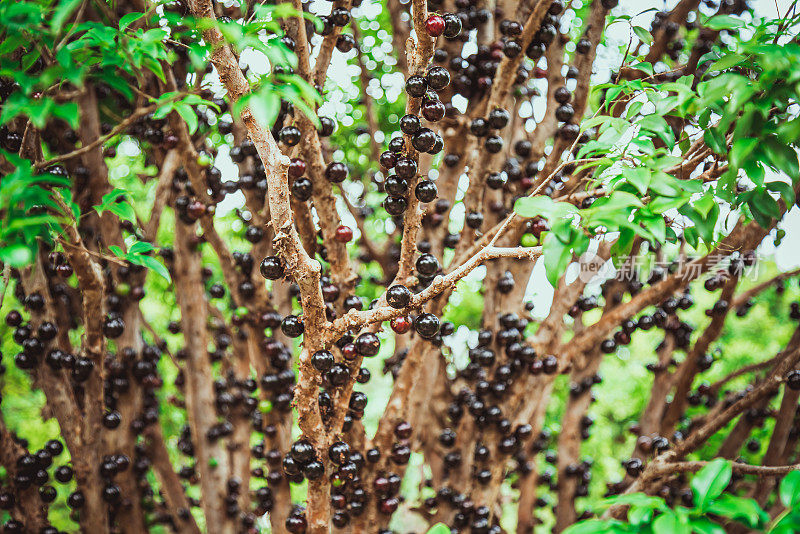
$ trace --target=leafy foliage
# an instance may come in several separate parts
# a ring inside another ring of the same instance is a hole
[[[4,151],[3,156],[15,165],[14,171],[0,180],[0,260],[13,267],[21,267],[33,261],[40,239],[51,242],[54,235],[58,233],[60,223],[64,218],[60,207],[53,198],[53,187],[68,186],[70,181],[65,177],[50,173],[36,174],[28,161]]]
[[[623,533],[632,532],[663,534],[683,533],[712,534],[722,534],[727,531],[725,526],[733,522],[749,528],[751,532],[783,533],[796,531],[800,526],[800,509],[797,505],[797,487],[800,482],[800,471],[790,472],[781,482],[779,491],[781,502],[786,508],[785,512],[770,523],[768,514],[760,508],[755,500],[741,497],[724,492],[731,479],[732,467],[729,461],[719,458],[711,461],[693,476],[691,485],[694,507],[690,508],[681,506],[670,508],[662,498],[639,493],[627,494],[610,498],[605,501],[604,507],[620,505],[627,507],[627,520],[598,519],[579,522],[565,530],[565,534]]]
[[[584,144],[576,154],[576,172],[591,172],[594,180],[590,187],[604,190],[607,194],[588,207],[577,211],[570,202],[552,202],[549,198],[529,197],[518,199],[514,210],[523,217],[544,216],[553,227],[543,239],[548,278],[552,284],[575,256],[586,251],[590,237],[620,232],[616,254],[628,253],[623,245],[637,235],[653,243],[674,243],[682,236],[692,247],[715,245],[719,240],[718,223],[728,211],[738,212],[766,227],[779,213],[779,199],[791,206],[795,201],[792,185],[800,178],[796,150],[800,141],[800,120],[789,106],[800,97],[800,85],[792,66],[800,57],[800,45],[778,43],[779,35],[798,23],[797,19],[757,20],[749,25],[737,18],[720,15],[711,20],[718,29],[747,29],[736,33],[732,49],[715,49],[700,60],[706,63],[706,80],[696,83],[693,76],[682,76],[674,81],[652,82],[652,65],[639,63],[629,68],[651,72],[648,78],[624,79],[595,86],[598,108],[594,116],[581,122],[582,131],[596,129],[597,137]],[[682,162],[709,152],[716,154],[723,171],[717,180],[685,175]],[[691,124],[697,134],[677,139],[672,124]],[[678,216],[686,223],[681,236],[665,224],[665,218]]]
[[[441,523],[437,523],[430,528],[425,534],[449,534],[450,530],[445,524]]]
[[[212,22],[170,12],[130,12],[121,17],[117,26],[92,21],[76,23],[69,22],[81,3],[75,0],[62,2],[1,0],[0,5],[0,76],[13,82],[13,90],[2,98],[1,126],[23,117],[37,128],[43,129],[54,121],[63,120],[72,128],[78,128],[78,107],[75,101],[58,102],[48,95],[51,90],[66,84],[79,88],[90,82],[107,86],[129,102],[134,98],[138,82],[145,72],[152,73],[166,83],[162,63],[172,64],[185,49],[164,44],[170,42],[189,41],[188,56],[195,68],[204,69],[212,49],[200,39],[200,32],[214,25],[240,50],[261,52],[275,65],[296,66],[296,58],[281,39],[284,33],[277,20],[296,12],[288,3],[275,6],[259,5],[249,23]],[[0,183],[0,212],[3,218],[0,230],[0,259],[14,268],[32,263],[40,239],[51,243],[68,216],[51,196],[54,187],[70,186],[69,180],[61,174],[61,168],[42,174],[36,173],[32,161],[4,151],[3,155],[14,168]],[[253,79],[255,90],[235,105],[233,113],[238,113],[244,105],[253,104],[255,116],[267,126],[274,124],[282,99],[290,102],[317,121],[314,109],[321,101],[317,91],[296,74],[266,74]],[[148,99],[156,107],[151,117],[161,120],[174,111],[184,120],[192,134],[197,130],[204,110],[221,111],[218,105],[194,92],[169,91]],[[123,189],[116,189],[103,197],[103,204],[93,207],[97,213],[111,212],[122,221],[137,222],[133,206],[122,198],[130,193]],[[120,259],[152,269],[169,281],[167,269],[143,249],[143,242],[137,251],[111,250]],[[62,201],[73,206],[72,219],[76,221],[81,217],[66,194]],[[44,62],[42,52],[49,49],[55,61]],[[144,22],[157,26],[145,30]]]
[[[132,264],[147,267],[157,273],[169,282],[171,279],[168,269],[160,262],[148,254],[156,249],[153,245],[144,241],[135,241],[128,247],[128,251],[126,254],[120,247],[113,245],[109,247],[112,253],[119,258],[127,261]]]

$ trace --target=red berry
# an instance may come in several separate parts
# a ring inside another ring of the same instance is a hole
[[[198,201],[192,201],[187,208],[187,214],[193,219],[198,219],[204,215],[206,211],[206,206],[202,202]]]
[[[342,243],[346,243],[352,240],[353,236],[353,232],[351,228],[345,225],[341,225],[336,228],[335,238],[338,242]]]
[[[399,334],[403,334],[408,332],[411,328],[411,323],[409,319],[403,316],[393,318],[390,322],[390,326],[395,333]]]
[[[380,501],[379,509],[382,514],[390,515],[398,508],[399,502],[397,498],[393,497],[390,497]]]
[[[547,70],[543,69],[537,66],[534,70],[534,77],[538,79],[543,79],[547,77]]]
[[[168,149],[175,148],[179,143],[179,139],[177,135],[169,134],[164,137],[163,146]]]
[[[438,37],[444,32],[445,24],[443,17],[437,14],[431,14],[426,21],[426,30],[428,34],[432,37]]]
[[[536,181],[535,177],[529,176],[524,176],[520,181],[521,186],[522,190],[526,190],[531,188],[534,185]]]
[[[357,356],[356,345],[350,343],[342,347],[341,351],[343,356],[346,360],[351,361],[355,360]]]
[[[69,264],[65,263],[57,266],[55,270],[61,277],[68,278],[72,275],[73,271],[72,267]]]
[[[288,169],[288,173],[290,177],[294,178],[298,178],[304,174],[306,170],[306,162],[300,159],[295,158],[292,159]]]
[[[536,238],[539,238],[543,232],[549,230],[549,226],[546,219],[538,218],[531,222],[531,231]]]

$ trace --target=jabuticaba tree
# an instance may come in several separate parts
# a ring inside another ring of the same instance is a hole
[[[800,482],[794,474],[800,446],[800,330],[796,271],[777,272],[760,252],[787,238],[784,218],[798,200],[800,17],[794,9],[766,18],[743,0],[681,0],[656,13],[627,0],[453,0],[286,2],[0,0],[0,247],[3,329],[0,507],[4,532],[371,533],[612,532],[795,532],[800,524]],[[529,299],[552,285],[552,300]]]

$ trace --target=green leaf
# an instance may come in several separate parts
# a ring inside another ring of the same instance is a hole
[[[193,134],[197,130],[198,124],[198,118],[193,108],[189,105],[181,103],[176,103],[174,109],[183,119],[187,124],[190,134]]]
[[[695,518],[691,520],[691,526],[693,530],[699,534],[726,534],[725,529],[719,525],[706,518],[703,517],[699,518]]]
[[[660,510],[666,509],[666,505],[663,499],[654,496],[650,496],[643,493],[632,493],[630,494],[623,494],[607,498],[603,500],[603,506],[607,507],[612,505],[623,504],[642,507],[647,507]]]
[[[204,105],[213,109],[218,113],[222,112],[221,111],[218,105],[212,102],[203,98],[199,95],[192,93],[187,95],[179,101],[183,103],[194,106],[197,105]]]
[[[711,64],[708,69],[710,71],[722,71],[727,69],[733,66],[737,65],[746,59],[747,57],[739,54],[731,53],[722,57],[718,60]]]
[[[432,526],[425,534],[450,534],[451,530],[448,526],[441,522]]]
[[[126,220],[132,222],[136,222],[136,216],[135,212],[133,208],[129,203],[125,202],[117,202],[110,205],[107,210],[116,215],[122,220]]]
[[[654,508],[646,507],[632,506],[628,513],[628,520],[631,525],[640,526],[650,523],[654,514]]]
[[[101,204],[93,207],[100,212],[108,208],[109,205],[115,202],[120,198],[125,196],[127,193],[124,189],[116,188],[110,192],[105,194],[101,197]]]
[[[638,167],[636,168],[627,168],[623,169],[622,173],[627,182],[632,185],[643,195],[647,192],[652,175],[650,169],[643,167]]]
[[[750,155],[759,143],[759,140],[754,138],[745,138],[734,141],[729,156],[729,164],[735,169],[739,169],[743,167],[745,163],[745,159]]]
[[[83,0],[65,0],[58,3],[58,7],[56,9],[50,24],[51,32],[53,35],[57,35],[64,29],[64,25],[66,21]]]
[[[524,197],[517,200],[514,206],[514,211],[519,215],[526,217],[531,217],[541,216],[550,219],[560,218],[576,214],[578,210],[574,205],[564,202],[554,202],[551,197],[543,196],[538,196],[534,197]]]
[[[679,208],[689,202],[689,196],[676,198],[670,197],[663,197],[659,196],[648,203],[648,208],[654,213],[663,213],[671,209]]]
[[[70,125],[73,129],[77,129],[79,120],[79,112],[77,102],[67,102],[54,106],[52,109],[53,116],[62,119]]]
[[[585,131],[587,129],[599,126],[601,130],[605,129],[606,127],[615,128],[616,130],[616,125],[622,122],[625,129],[630,124],[623,119],[605,115],[600,115],[598,116],[589,118],[581,122],[581,131]]]
[[[271,128],[277,117],[280,107],[280,98],[276,93],[260,91],[246,95],[238,100],[234,105],[234,112],[239,115],[245,107],[249,107],[257,121],[264,127]]]
[[[654,534],[690,534],[691,530],[688,525],[681,521],[681,518],[676,513],[671,510],[667,509],[653,521],[653,530]]]
[[[644,43],[649,45],[653,43],[653,37],[651,33],[646,29],[640,26],[633,26],[633,31],[640,41]]]
[[[166,83],[166,78],[164,73],[162,64],[158,60],[154,58],[146,58],[144,62],[145,66],[154,74],[164,83]]]
[[[78,204],[73,200],[71,191],[66,188],[58,188],[56,191],[61,197],[64,202],[70,209],[70,214],[64,213],[65,217],[71,215],[74,221],[80,218],[80,208]]]
[[[299,75],[295,74],[288,75],[286,74],[275,75],[278,80],[292,88],[298,93],[300,98],[311,104],[322,104],[322,97],[318,91],[312,85]]]
[[[797,154],[793,148],[779,141],[773,136],[768,136],[761,147],[769,160],[770,165],[788,175],[794,183],[800,175],[800,171],[798,167],[798,159]]]
[[[158,120],[166,118],[170,114],[174,108],[175,104],[172,102],[167,102],[155,110],[152,115],[154,119]]]
[[[135,222],[136,216],[134,209],[128,202],[119,200],[126,196],[127,192],[122,189],[116,188],[101,198],[101,204],[94,207],[98,214],[108,211],[117,215],[120,219]]]
[[[712,192],[709,191],[693,204],[695,209],[705,218],[709,215],[708,214],[715,205],[716,204],[716,200]]]
[[[169,271],[166,266],[155,258],[150,256],[140,255],[128,255],[127,259],[131,262],[148,268],[152,270],[162,277],[168,282],[171,282],[171,277]]]
[[[781,217],[781,212],[778,203],[769,193],[764,187],[759,189],[753,190],[753,195],[748,204],[750,208],[756,210],[768,218],[773,218],[777,219]]]
[[[129,85],[124,78],[111,75],[105,75],[101,73],[99,75],[103,82],[122,95],[129,101],[133,98],[133,92]]]
[[[13,244],[0,248],[0,260],[14,268],[20,268],[30,264],[34,258],[34,251],[29,246],[22,244]]]
[[[699,237],[698,233],[697,228],[693,227],[688,227],[684,229],[684,238],[688,244],[694,248],[698,247],[699,241]]]
[[[727,153],[727,146],[723,137],[713,128],[705,129],[704,136],[704,142],[717,154],[722,155]]]
[[[665,242],[667,229],[665,219],[661,216],[656,216],[654,217],[647,217],[642,219],[642,222],[647,230],[654,236],[656,244]]]
[[[565,270],[571,259],[572,255],[570,246],[557,237],[553,232],[549,232],[549,235],[545,238],[543,248],[544,263],[546,272],[547,279],[554,288],[558,286],[558,281]]]
[[[51,97],[44,96],[34,99],[18,91],[13,93],[4,100],[0,117],[0,124],[6,124],[15,118],[20,115],[24,115],[38,128],[44,128],[52,112],[55,102]]]
[[[768,516],[759,506],[757,502],[752,499],[748,499],[728,494],[722,494],[712,502],[706,509],[707,512],[735,520],[743,520],[749,527],[754,528],[763,522]]]
[[[718,458],[711,461],[694,476],[690,484],[692,490],[695,506],[702,511],[715,499],[720,496],[729,483],[731,478],[732,470],[730,462],[722,458]]]
[[[636,100],[630,104],[626,112],[626,116],[629,120],[639,113],[644,105],[644,101],[640,100]]]
[[[143,17],[145,13],[137,12],[131,12],[133,13],[128,13],[121,17],[119,23],[119,27],[120,31],[124,32],[130,24]]]
[[[800,512],[795,510],[782,517],[769,531],[770,534],[795,534],[800,531]]]
[[[129,247],[129,253],[134,254],[140,254],[148,252],[155,250],[156,247],[150,243],[145,241],[138,241],[134,243]]]
[[[706,243],[713,243],[716,227],[720,212],[719,206],[715,202],[708,214],[704,216],[697,211],[693,206],[687,204],[678,209],[679,213],[689,218],[693,223],[698,236]]]
[[[650,190],[659,195],[670,197],[682,197],[687,196],[684,189],[687,181],[678,180],[672,176],[660,171],[654,173],[650,183]]]
[[[763,185],[766,174],[765,168],[760,164],[761,163],[757,160],[763,156],[763,151],[758,148],[754,151],[753,156],[749,158],[743,165],[742,168],[747,176],[755,185],[759,187]]]
[[[790,185],[784,182],[777,181],[771,182],[765,184],[766,189],[771,191],[778,192],[782,197],[787,206],[790,206],[794,204],[796,199],[794,191]]]
[[[43,215],[33,216],[27,216],[23,218],[16,218],[12,219],[5,229],[6,232],[9,231],[23,230],[30,227],[40,227],[44,225],[56,222],[55,218],[47,213]]]
[[[640,198],[630,192],[622,191],[613,191],[611,195],[599,198],[588,208],[582,211],[582,213],[591,214],[602,212],[610,212],[627,220],[627,217],[632,208],[643,206]]]
[[[741,20],[728,15],[717,15],[710,18],[703,24],[706,27],[713,30],[730,30],[743,27],[746,24]]]
[[[638,63],[631,65],[630,68],[644,72],[651,76],[654,74],[654,70],[653,65],[649,62],[638,62]]]
[[[623,88],[620,86],[613,86],[606,91],[605,100],[605,105],[610,106],[622,92]]]
[[[784,477],[779,486],[779,494],[781,502],[788,508],[796,508],[800,503],[800,471],[792,471]]]
[[[644,130],[651,132],[657,136],[668,146],[673,146],[675,142],[673,130],[664,119],[662,116],[653,114],[644,117],[638,121],[639,126]]]
[[[630,532],[625,523],[614,520],[609,520],[591,519],[573,524],[563,531],[563,534],[606,534],[614,532]]]
[[[629,255],[632,249],[632,246],[636,235],[633,230],[626,228],[621,228],[619,237],[612,246],[611,251],[612,257],[617,258]]]

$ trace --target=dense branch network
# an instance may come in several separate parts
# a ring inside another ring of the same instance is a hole
[[[701,135],[677,110],[682,91],[693,91],[709,71],[698,58],[721,44],[719,31],[701,25],[708,2],[684,0],[654,18],[648,50],[631,44],[604,91],[592,91],[609,15],[619,8],[614,0],[566,4],[560,0],[360,2],[335,0],[315,24],[302,0],[267,6],[191,0],[158,7],[146,1],[115,7],[87,3],[65,15],[77,34],[96,24],[121,32],[118,43],[145,42],[149,31],[170,28],[169,51],[120,78],[131,98],[105,72],[40,94],[75,103],[80,118],[76,132],[55,118],[42,127],[33,115],[13,117],[2,130],[4,179],[15,171],[16,155],[47,176],[41,191],[54,197],[24,214],[58,216],[55,240],[39,236],[34,262],[8,272],[16,289],[5,320],[20,351],[12,360],[46,396],[46,417],[55,417],[62,434],[34,452],[0,420],[0,461],[7,473],[0,500],[10,516],[5,530],[47,532],[59,495],[48,478],[77,485],[65,501],[81,531],[145,532],[159,522],[180,533],[259,531],[267,520],[273,533],[389,532],[390,521],[445,522],[454,532],[499,533],[504,504],[515,498],[518,534],[532,532],[543,486],[557,497],[551,528],[559,532],[592,514],[579,499],[589,496],[592,462],[586,459],[592,404],[607,356],[632,344],[634,334],[659,337],[651,395],[629,430],[637,435],[620,483],[608,483],[609,494],[643,492],[674,497],[708,461],[684,459],[725,433],[716,456],[736,459],[760,419],[776,418],[761,465],[733,462],[732,472],[759,477],[739,483],[763,505],[782,476],[797,469],[800,332],[735,369],[713,383],[696,386],[732,321],[800,272],[783,272],[743,290],[742,269],[753,266],[759,244],[774,234],[800,190],[796,175],[773,189],[765,211],[731,210],[732,225],[703,236],[703,255],[685,256],[718,200],[706,185],[745,194],[749,185],[731,169],[743,168],[732,117],[723,135]],[[358,67],[358,97],[346,106],[363,108],[365,143],[336,124],[307,93],[337,94],[339,60]],[[589,114],[597,126],[652,117],[632,150],[623,150],[580,122]],[[370,376],[380,370],[392,378],[385,406],[372,421],[365,415]],[[684,316],[700,279],[714,301],[699,336]],[[125,142],[137,146],[136,186],[117,194]],[[378,52],[381,36],[368,19],[369,8],[387,9],[393,60]],[[528,302],[531,286],[546,283],[535,266],[544,265],[554,293],[543,313]],[[660,123],[636,100],[648,97],[649,82],[669,97]],[[54,67],[64,43],[78,38],[68,32],[59,43],[40,38],[41,68]],[[242,50],[254,42],[269,56],[271,72],[259,77]],[[403,98],[374,97],[389,71],[403,75]],[[421,465],[423,487],[413,499],[400,491],[411,465]],[[646,183],[606,178],[617,167],[633,172],[652,163]],[[633,275],[602,280],[584,275],[612,262]],[[635,253],[648,254],[663,264],[642,279]],[[797,164],[776,148],[770,131],[763,142],[790,171]],[[19,87],[5,78],[0,82],[4,111]],[[236,168],[229,178],[213,162],[225,151]],[[717,7],[719,15],[742,15],[747,6],[729,2]],[[564,412],[553,437],[547,423],[552,405]],[[170,310],[167,322],[151,312],[157,299]],[[607,213],[625,192],[622,218]],[[129,204],[145,182],[150,200]],[[788,123],[788,112],[775,106],[770,115]],[[308,481],[302,502],[293,502],[301,482]],[[664,189],[701,188],[684,197]],[[629,64],[630,54],[646,61],[650,68]],[[478,286],[480,308],[467,304]],[[623,518],[625,507],[614,507],[607,514]],[[678,196],[685,203],[659,209]],[[800,320],[797,302],[787,316]],[[566,375],[566,401],[558,394]],[[238,202],[228,215],[216,211]]]

